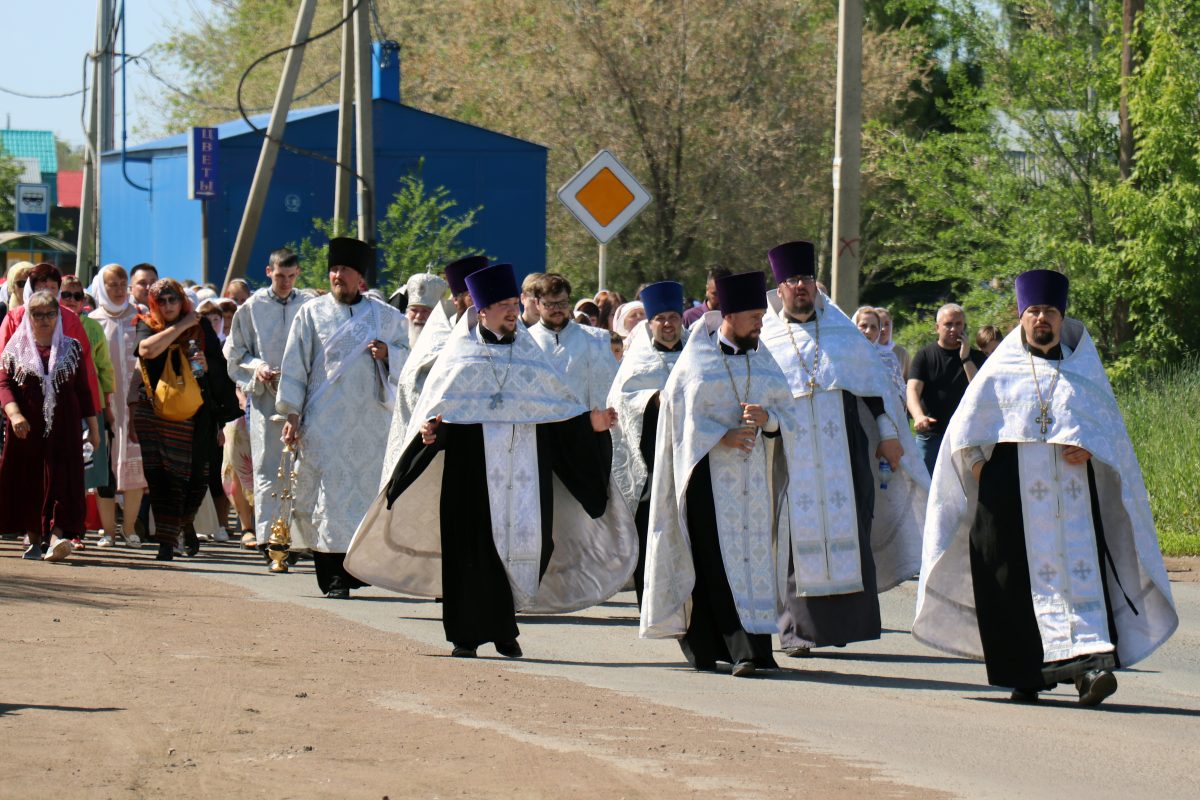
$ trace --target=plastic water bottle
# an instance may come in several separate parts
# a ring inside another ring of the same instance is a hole
[[[893,473],[893,470],[888,459],[880,459],[879,464],[880,483],[879,488],[885,491],[887,490],[890,477]]]
[[[198,380],[204,373],[204,368],[198,357],[200,353],[200,348],[198,342],[190,339],[188,347],[188,352],[189,364],[194,375]]]

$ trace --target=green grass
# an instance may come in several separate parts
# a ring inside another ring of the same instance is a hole
[[[1117,398],[1144,476],[1163,553],[1169,556],[1200,555],[1200,437],[1200,359],[1194,359],[1154,377],[1117,389]]]

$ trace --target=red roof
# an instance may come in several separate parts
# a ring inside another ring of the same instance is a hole
[[[57,176],[57,198],[59,207],[79,208],[81,204],[81,199],[83,176],[83,171],[58,171]]]

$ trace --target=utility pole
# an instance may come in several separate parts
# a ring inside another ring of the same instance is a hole
[[[96,32],[92,59],[91,92],[88,106],[87,141],[81,197],[80,219],[77,238],[76,273],[89,280],[100,258],[100,226],[99,221],[100,199],[101,154],[113,146],[113,87],[112,66],[113,28],[115,17],[112,0],[97,0]]]
[[[374,175],[374,158],[372,104],[372,86],[371,63],[372,55],[369,2],[364,0],[359,4],[354,16],[355,78],[355,116],[357,169],[359,176],[357,196],[358,214],[358,238],[374,246],[376,240],[375,202],[373,193]]]
[[[286,124],[286,120],[303,60],[304,48],[300,43],[308,38],[317,0],[302,0],[292,39],[293,47],[287,51],[282,76],[273,105],[270,119],[247,201],[222,288],[227,288],[231,280],[245,275],[262,213]]]
[[[339,94],[338,131],[336,158],[339,163],[335,172],[334,217],[336,230],[339,235],[349,231],[349,201],[354,174],[343,166],[350,164],[353,138],[353,113],[355,54],[354,24],[349,20],[341,29],[341,42],[342,52]],[[343,18],[349,17],[355,0],[343,0]]]
[[[861,59],[862,54],[863,0],[839,0],[837,91],[835,130],[835,150],[833,166],[833,232],[831,253],[832,269],[832,293],[834,302],[849,314],[859,304],[860,246],[860,181],[862,96]]]

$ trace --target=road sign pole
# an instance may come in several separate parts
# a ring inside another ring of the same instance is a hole
[[[607,244],[602,242],[598,247],[599,251],[598,262],[598,291],[602,291],[606,289],[607,268]]]

